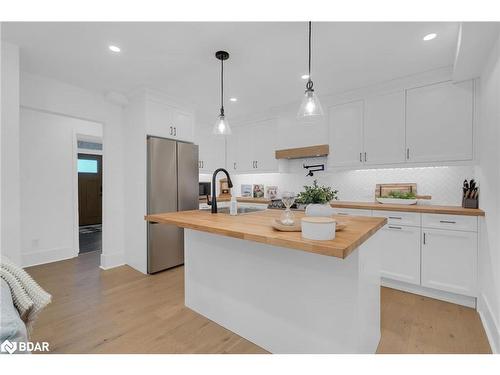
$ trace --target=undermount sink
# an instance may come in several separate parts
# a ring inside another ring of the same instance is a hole
[[[264,208],[244,207],[238,207],[237,212],[237,214],[241,214],[253,212],[262,211],[266,209]],[[230,212],[230,208],[228,207],[219,207],[218,209],[218,213],[229,214]],[[206,209],[201,209],[201,211],[211,211],[211,208],[204,208]]]

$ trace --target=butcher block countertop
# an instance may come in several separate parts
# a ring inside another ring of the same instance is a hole
[[[335,240],[322,241],[302,239],[301,232],[281,232],[274,230],[271,226],[271,222],[280,216],[282,210],[266,210],[232,216],[223,213],[213,214],[207,211],[193,210],[160,214],[146,215],[145,220],[159,223],[176,225],[180,227],[212,233],[230,237],[299,250],[334,257],[345,258],[387,223],[387,219],[378,217],[358,217],[332,216],[338,220],[346,224],[346,228],[337,232]],[[295,212],[295,217],[299,220],[304,216],[304,212]]]
[[[264,204],[268,204],[272,201],[270,199],[264,198],[243,197],[242,197],[236,197],[237,202],[246,203]],[[230,195],[226,197],[217,197],[217,202],[229,202],[231,199]],[[206,202],[206,197],[199,196],[199,201],[203,203]]]
[[[357,202],[339,201],[330,204],[335,208],[344,208],[391,211],[398,211],[422,213],[443,214],[454,215],[477,216],[485,216],[485,212],[480,209],[470,209],[459,206],[450,206],[428,205],[417,205],[383,204],[376,202]]]

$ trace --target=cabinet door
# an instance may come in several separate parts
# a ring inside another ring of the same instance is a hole
[[[464,295],[472,296],[476,296],[477,262],[477,233],[422,228],[422,286],[433,288]]]
[[[362,142],[363,130],[363,101],[356,101],[348,103],[334,106],[329,109],[329,134],[330,154],[328,160],[330,166],[358,166],[362,164],[362,160],[363,146]]]
[[[384,164],[401,163],[405,162],[405,132],[404,91],[401,91],[389,93],[372,97],[366,99],[364,105],[364,122],[363,137],[364,149],[363,160],[368,164]]]
[[[175,139],[186,141],[193,141],[193,116],[189,113],[176,109],[172,109],[172,124],[174,127],[174,133],[173,135]]]
[[[226,137],[226,169],[231,173],[238,173],[241,169],[241,165],[239,165],[238,157],[239,153],[239,135],[238,128],[234,127],[232,129],[232,134]]]
[[[420,286],[420,227],[409,227],[387,224],[381,231],[381,276],[387,278],[414,284]]]
[[[168,138],[174,138],[173,115],[172,108],[164,104],[154,101],[148,101],[146,105],[146,134],[154,136]]]
[[[407,90],[406,105],[406,130],[407,160],[411,162],[436,161],[471,160],[473,156],[473,81],[466,81],[458,83],[448,82]]]
[[[255,169],[260,172],[274,172],[278,170],[278,163],[275,157],[276,144],[277,122],[271,119],[271,120],[262,121],[256,124],[251,126],[252,132],[250,139],[253,141],[253,156],[252,160],[255,160]]]
[[[200,163],[199,168],[201,173],[211,173],[216,169],[225,166],[225,137],[212,134],[210,126],[199,126],[196,130],[195,142],[199,145],[199,155]]]
[[[238,148],[236,151],[237,155],[236,159],[238,171],[241,172],[255,172],[255,157],[254,153],[255,143],[258,138],[255,134],[253,127],[248,125],[244,125],[238,127],[234,135],[238,138]]]

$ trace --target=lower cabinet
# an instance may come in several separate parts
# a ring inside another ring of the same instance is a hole
[[[381,237],[381,276],[388,278],[413,284],[420,285],[420,227],[401,226],[388,224],[382,229],[383,233]]]
[[[422,228],[422,252],[421,256],[422,268],[421,280],[422,286],[470,296],[476,296],[477,262],[477,233],[469,232],[434,229]]]

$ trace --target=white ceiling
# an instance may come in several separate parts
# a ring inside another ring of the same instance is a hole
[[[216,117],[219,104],[219,61],[213,56],[216,50],[225,49],[232,55],[225,65],[226,94],[226,110],[228,117],[237,116],[300,100],[305,82],[299,77],[307,71],[307,22],[185,23],[38,23],[26,22],[22,23],[2,23],[2,38],[21,47],[21,70],[51,77],[86,88],[106,92],[111,90],[126,94],[143,86],[160,89],[183,102],[192,104],[199,113]],[[377,23],[313,23],[313,79],[318,95],[335,93],[453,64],[459,27],[458,23]],[[425,43],[421,37],[431,32],[438,33],[438,38]],[[123,50],[119,55],[108,51],[108,44],[116,44]],[[227,103],[228,96],[237,96],[238,103]]]

